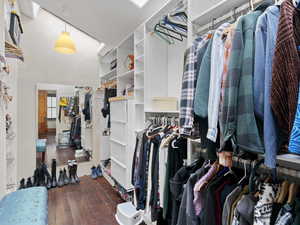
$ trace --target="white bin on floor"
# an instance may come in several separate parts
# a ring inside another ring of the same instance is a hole
[[[133,204],[130,202],[125,202],[127,203],[122,203],[117,206],[117,212],[115,216],[117,221],[119,225],[139,225],[142,221],[142,216],[141,212],[137,211]]]

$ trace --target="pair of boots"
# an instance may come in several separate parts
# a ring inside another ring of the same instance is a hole
[[[91,175],[92,179],[97,179],[98,177],[102,177],[103,175],[102,170],[100,165],[99,164],[96,168],[94,165],[91,169]]]
[[[70,183],[73,184],[79,183],[80,181],[79,177],[77,175],[77,171],[78,165],[76,160],[68,160],[68,167],[70,179]]]
[[[31,177],[28,178],[26,184],[25,183],[25,178],[21,179],[19,189],[30,188],[28,187],[39,186],[46,186],[48,189],[51,188],[51,177],[48,171],[47,166],[47,165],[43,163],[39,167],[35,169],[33,179],[33,183]]]
[[[33,186],[46,186],[49,190],[52,186],[51,179],[51,176],[49,172],[46,164],[44,163],[42,163],[40,167],[35,170],[34,175],[34,181]]]
[[[19,189],[23,189],[33,187],[33,184],[30,176],[27,180],[26,185],[25,183],[25,179],[23,179],[25,178],[21,179]]]
[[[53,166],[53,170],[55,177],[53,175],[53,182],[56,182],[57,186],[60,187],[64,187],[62,186],[72,183],[70,184],[75,184],[80,182],[80,181],[77,175],[77,167],[78,169],[77,161],[75,160],[68,160],[68,170],[69,176],[68,176],[66,168],[60,170],[59,173],[59,177],[57,182],[56,180],[56,162],[54,159],[55,169]]]
[[[69,177],[67,176],[67,172],[65,168],[63,169],[64,170],[60,169],[58,181],[57,183],[58,187],[61,187],[70,183]]]

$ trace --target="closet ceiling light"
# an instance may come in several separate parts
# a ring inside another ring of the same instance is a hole
[[[139,7],[141,8],[150,0],[129,0]]]
[[[69,32],[63,31],[60,36],[56,42],[54,47],[55,51],[56,51],[60,53],[67,54],[74,54],[76,51],[76,47],[74,42],[71,38]]]

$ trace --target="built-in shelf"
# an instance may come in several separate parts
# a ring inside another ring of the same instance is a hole
[[[125,78],[123,79],[128,78],[134,75],[134,70],[129,70],[131,71],[128,71],[120,75],[118,75],[118,78]]]
[[[140,76],[144,74],[144,71],[139,71],[135,73],[136,76]]]
[[[137,87],[135,88],[134,89],[134,90],[139,91],[145,90],[144,89],[144,87]]]
[[[144,105],[144,103],[142,102],[137,102],[134,104],[139,105]]]
[[[126,124],[127,122],[126,121],[116,120],[111,120],[111,122],[117,123]]]
[[[141,56],[137,56],[135,59],[135,60],[140,62],[144,62],[144,55],[139,55]]]
[[[103,75],[100,75],[100,76],[102,79],[116,77],[117,73],[117,72],[116,68],[112,70]]]
[[[127,144],[125,143],[123,143],[112,138],[110,138],[111,141],[122,146],[127,146]]]

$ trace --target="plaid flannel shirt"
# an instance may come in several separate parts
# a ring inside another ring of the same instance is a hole
[[[205,46],[208,41],[211,37],[211,32],[201,37],[197,38],[189,49],[186,50],[185,55],[184,69],[182,81],[182,86],[180,106],[180,135],[190,136],[192,135],[192,131],[194,127],[194,112],[193,110],[194,106],[194,102],[195,92],[197,81],[197,75],[198,77],[197,71],[199,64],[197,61],[198,57],[197,56],[201,48]]]
[[[224,136],[224,142],[222,147],[224,147],[226,141],[231,141],[234,147],[236,145],[240,147],[244,150],[255,152],[263,153],[264,151],[263,145],[259,135],[259,131],[256,122],[254,113],[253,92],[253,79],[254,57],[254,34],[257,19],[263,13],[259,10],[257,10],[240,18],[236,27],[232,43],[232,48],[228,68],[228,72],[225,83],[223,105],[221,122],[224,129],[223,138]]]

